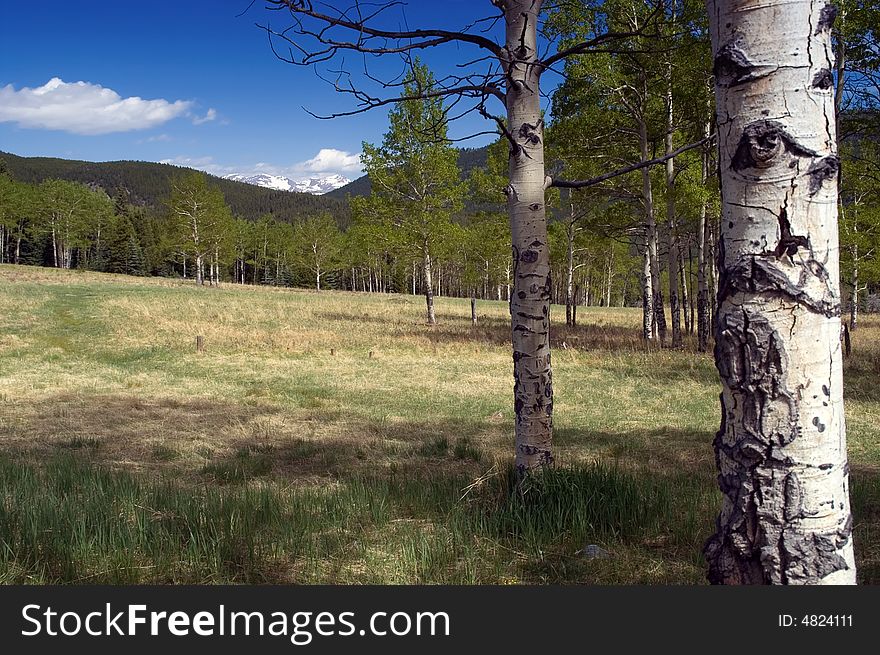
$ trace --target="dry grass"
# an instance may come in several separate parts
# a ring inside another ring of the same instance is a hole
[[[0,265],[0,446],[8,455],[45,462],[61,453],[150,480],[172,480],[184,485],[266,484],[275,489],[339,490],[367,476],[438,476],[467,482],[506,466],[512,451],[511,371],[507,305],[495,302],[478,302],[479,326],[471,327],[469,302],[446,298],[437,299],[438,327],[424,325],[422,298],[234,286],[198,289],[185,282]],[[686,542],[691,549],[710,529],[715,475],[711,440],[718,423],[718,384],[711,356],[696,353],[690,340],[683,351],[645,350],[638,338],[638,310],[581,308],[577,329],[557,325],[564,312],[556,307],[554,327],[555,434],[558,461],[569,466],[601,462],[631,475],[661,480],[685,474],[712,499]],[[702,576],[698,551],[681,558],[682,539],[670,546],[655,534],[648,541],[620,544],[614,564],[567,564],[515,553],[485,544],[477,549],[489,573],[457,572],[455,580],[507,581],[540,580],[620,582],[696,581]],[[880,321],[869,316],[854,336],[855,357],[847,363],[847,417],[854,477],[876,482],[880,468],[880,394],[876,382],[880,367]],[[406,515],[371,534],[369,547],[345,566],[370,570],[369,575],[325,573],[340,562],[323,562],[315,580],[406,581],[417,579],[394,565],[400,530],[413,542],[442,542],[443,525],[435,517]],[[880,554],[870,542],[863,544],[865,580],[878,576]],[[880,524],[880,511],[874,511],[861,534],[872,534]],[[195,352],[195,335],[204,336],[205,352]],[[467,559],[446,567],[480,567]]]

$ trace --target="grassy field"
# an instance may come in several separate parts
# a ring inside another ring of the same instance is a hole
[[[438,327],[424,326],[422,298],[245,287],[196,288],[188,283],[0,265],[0,583],[276,582],[283,583],[702,583],[705,568],[700,552],[719,504],[711,442],[718,423],[718,382],[711,356],[697,354],[691,341],[684,351],[645,351],[638,338],[639,310],[580,308],[576,330],[558,324],[565,311],[554,309],[555,440],[558,468],[520,496],[511,492],[512,380],[506,303],[478,302],[479,326],[471,327],[468,301],[437,299]],[[847,361],[846,391],[859,581],[880,583],[880,321],[869,316],[854,336],[854,356]],[[581,551],[587,544],[597,544],[611,556],[587,559]],[[195,336],[204,336],[204,352],[196,352]]]

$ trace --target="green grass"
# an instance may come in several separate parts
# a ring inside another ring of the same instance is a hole
[[[598,465],[553,471],[523,493],[513,491],[510,469],[462,497],[465,477],[390,475],[351,479],[345,486],[282,491],[270,486],[203,487],[196,492],[175,482],[146,483],[130,473],[110,471],[69,457],[52,459],[40,467],[0,460],[0,534],[4,535],[0,561],[0,580],[7,583],[108,582],[342,582],[346,583],[407,582],[478,583],[502,580],[567,581],[572,573],[602,577],[615,567],[612,561],[584,560],[576,552],[589,543],[600,543],[627,562],[632,556],[629,541],[663,542],[686,560],[696,547],[712,504],[686,479],[643,479]],[[680,509],[673,524],[666,523],[674,506]],[[683,561],[682,566],[696,570],[699,562]]]
[[[710,356],[697,353],[690,339],[682,351],[646,351],[638,339],[639,310],[580,308],[577,329],[557,324],[564,312],[554,307],[554,446],[559,467],[522,494],[513,493],[510,478],[513,424],[507,304],[478,301],[479,324],[471,327],[469,300],[437,298],[438,327],[424,325],[422,298],[245,287],[196,288],[186,283],[0,265],[0,582],[13,582],[601,583],[616,584],[701,583],[705,570],[700,552],[720,502],[711,442],[718,423],[718,377]],[[868,316],[854,336],[855,356],[846,363],[846,402],[859,578],[863,582],[880,582],[880,393],[880,321]],[[609,559],[585,559],[578,552],[594,543],[613,554]],[[204,336],[205,352],[195,352],[195,335]]]

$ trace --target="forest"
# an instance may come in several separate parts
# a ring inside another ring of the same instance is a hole
[[[567,404],[554,401],[555,358],[594,357],[592,349],[624,350],[642,365],[694,366],[698,379],[711,352],[721,380],[721,426],[713,443],[723,506],[704,552],[711,582],[795,584],[855,582],[843,405],[843,352],[854,360],[852,389],[863,391],[878,361],[859,327],[880,309],[880,73],[878,0],[840,0],[830,4],[796,1],[774,16],[744,0],[681,0],[534,1],[492,0],[485,18],[460,31],[390,28],[381,21],[388,2],[357,18],[341,6],[280,0],[268,2],[291,20],[288,30],[266,29],[274,55],[306,75],[309,67],[349,52],[399,58],[404,73],[382,83],[350,73],[339,83],[339,113],[387,112],[387,126],[380,142],[364,142],[361,159],[366,176],[342,191],[318,197],[256,189],[194,171],[132,162],[105,164],[35,160],[0,154],[0,264],[115,274],[191,282],[197,291],[271,293],[306,289],[313,313],[323,302],[328,334],[306,338],[336,355],[350,301],[360,331],[419,323],[418,342],[438,352],[453,342],[501,349],[498,333],[513,347],[510,484],[491,496],[547,484],[547,503],[560,501],[565,484],[598,485],[596,476],[565,478],[566,432],[553,430]],[[465,431],[446,430],[414,447],[417,454],[450,458],[469,471],[488,457]],[[537,528],[526,504],[499,510],[499,525],[472,527],[473,514],[457,515],[462,533],[512,534]],[[260,477],[274,469],[260,443],[239,447],[237,468],[206,470],[218,479]],[[449,133],[464,113],[482,116],[492,139],[486,148],[464,149]],[[453,73],[431,70],[423,53],[454,43],[474,49]],[[499,581],[496,574],[456,572],[452,581]],[[877,432],[859,427],[858,445],[872,454]],[[391,485],[385,491],[418,506],[418,493]],[[665,499],[677,492],[662,475],[658,493]],[[613,542],[613,518],[597,518]],[[271,316],[275,295],[256,299]],[[874,410],[856,409],[857,426]],[[74,278],[46,277],[48,287]],[[862,486],[860,508],[872,507]],[[218,332],[222,350],[235,346]],[[571,579],[554,569],[547,579]],[[869,577],[877,563],[864,556]],[[379,352],[365,340],[357,349]]]

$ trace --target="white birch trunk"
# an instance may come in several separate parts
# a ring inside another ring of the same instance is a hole
[[[698,258],[697,273],[697,322],[698,350],[704,353],[708,348],[710,329],[710,304],[707,265],[707,243],[709,236],[707,227],[707,201],[704,197],[701,203],[697,240]],[[704,152],[702,158],[702,170],[701,181],[705,186],[709,175],[709,154]],[[708,136],[710,132],[710,126],[708,122],[704,127],[704,136]]]
[[[642,336],[646,342],[653,340],[656,332],[655,327],[653,303],[653,295],[652,272],[650,251],[646,244],[643,254],[641,275],[643,323]]]
[[[833,60],[830,30],[836,10],[822,1],[792,0],[782,5],[755,0],[708,0],[715,67],[723,214],[719,241],[719,295],[715,355],[722,382],[722,424],[714,442],[723,502],[716,533],[705,546],[711,582],[730,584],[855,584],[843,400],[837,217],[837,157],[833,91],[830,83]]]
[[[675,210],[675,171],[674,158],[670,157],[665,163],[666,183],[666,202],[667,224],[669,232],[668,268],[669,286],[669,298],[671,314],[672,348],[680,348],[682,344],[680,295],[679,282],[679,272],[680,260]],[[666,120],[665,151],[668,156],[674,149],[674,124],[671,64],[667,69]]]
[[[506,97],[508,130],[515,143],[511,144],[509,163],[510,182],[506,190],[511,227],[513,259],[513,288],[510,301],[514,371],[514,400],[516,440],[516,468],[521,473],[553,462],[551,450],[553,401],[550,350],[550,318],[551,274],[545,203],[544,130],[539,88],[541,68],[535,65],[539,58],[536,28],[542,2],[535,0],[508,0],[502,3],[506,23],[505,70],[508,80]]]
[[[423,253],[423,267],[425,287],[426,313],[427,323],[430,325],[436,325],[436,320],[434,305],[434,301],[432,275],[432,261],[429,253],[426,249]]]

